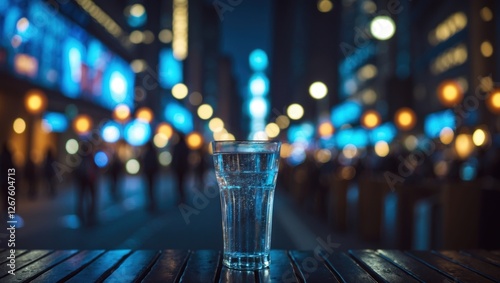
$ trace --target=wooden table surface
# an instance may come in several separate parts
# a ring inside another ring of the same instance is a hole
[[[44,250],[16,250],[15,275],[8,274],[8,262],[9,250],[0,250],[0,282],[163,282],[406,282],[500,282],[500,251],[471,250],[461,251],[411,251],[389,250],[353,250],[345,252],[334,251],[329,254],[325,252],[319,254],[312,251],[296,251],[272,250],[271,255],[271,266],[267,269],[256,271],[245,271],[229,270],[221,265],[221,251],[207,250],[186,251],[182,250]]]

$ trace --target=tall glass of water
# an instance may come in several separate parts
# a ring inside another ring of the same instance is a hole
[[[223,264],[230,268],[246,270],[262,269],[270,265],[270,249],[274,192],[279,165],[280,142],[272,141],[217,141],[212,143],[213,155],[217,181],[220,191],[224,247]]]

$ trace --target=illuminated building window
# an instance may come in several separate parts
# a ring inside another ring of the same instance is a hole
[[[462,12],[457,12],[447,18],[442,22],[434,29],[429,32],[428,39],[429,43],[434,46],[442,42],[447,40],[455,34],[464,29],[467,25],[467,19],[466,15]]]
[[[442,53],[432,62],[430,66],[432,73],[436,75],[444,72],[454,67],[461,65],[466,62],[468,56],[466,46],[463,44],[458,45],[458,46],[450,48],[446,50]]]

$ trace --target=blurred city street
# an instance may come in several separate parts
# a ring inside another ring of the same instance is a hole
[[[144,177],[140,175],[124,176],[120,182],[121,200],[115,203],[108,189],[109,180],[105,177],[99,178],[98,224],[91,227],[81,225],[75,213],[77,200],[75,183],[60,187],[57,196],[52,198],[42,189],[35,200],[31,200],[23,193],[18,202],[18,216],[22,218],[22,223],[17,231],[17,248],[22,249],[105,249],[126,248],[159,249],[222,249],[222,233],[219,195],[207,194],[205,199],[199,195],[204,195],[194,190],[192,180],[188,183],[189,187],[187,204],[195,213],[183,215],[177,203],[177,193],[175,187],[175,182],[169,172],[164,172],[156,179],[156,198],[158,202],[158,211],[154,213],[148,212]],[[278,190],[275,200],[272,241],[272,249],[314,249],[318,244],[316,237],[326,241],[329,235],[335,243],[348,247],[369,247],[366,243],[354,239],[348,235],[331,235],[327,228],[322,226],[320,222],[305,218],[296,211],[294,205]],[[215,186],[214,180],[207,185]]]

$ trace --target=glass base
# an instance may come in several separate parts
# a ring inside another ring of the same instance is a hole
[[[224,253],[223,260],[223,264],[227,267],[232,269],[245,270],[256,270],[265,268],[269,267],[270,263],[270,257],[269,253],[257,254],[251,254],[251,255],[243,253],[237,254],[239,253]]]

